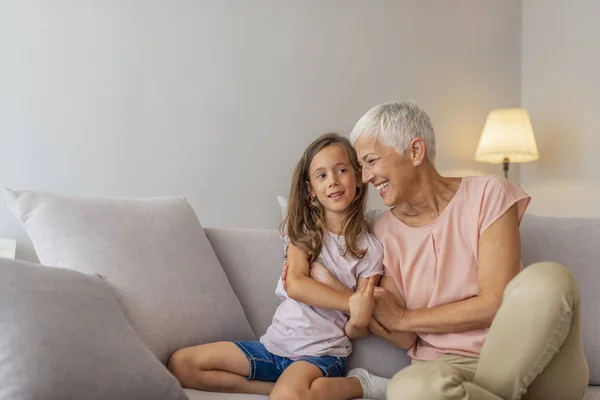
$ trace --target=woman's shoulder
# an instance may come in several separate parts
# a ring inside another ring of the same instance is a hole
[[[369,248],[382,248],[381,244],[378,239],[377,239],[373,233],[367,231],[363,231],[363,235],[362,233],[361,238],[363,245],[365,245]]]
[[[497,176],[483,176],[479,177],[471,177],[466,180],[466,193],[467,193],[465,205],[473,217],[472,221],[477,221],[478,231],[480,233],[484,231],[511,207],[516,204],[519,222],[523,217],[531,198],[520,186],[503,177]]]
[[[487,176],[474,176],[464,177],[463,180],[465,183],[465,189],[467,193],[467,197],[475,201],[481,201],[484,197],[497,196],[519,197],[525,194],[519,185],[502,176],[491,175]]]
[[[375,221],[372,225],[371,233],[377,240],[381,240],[381,236],[382,238],[395,224],[396,218],[392,215],[391,210],[387,210],[380,215]]]
[[[514,187],[518,187],[518,185],[512,182],[508,179],[502,176],[494,175],[483,175],[481,176],[467,176],[462,178],[467,185],[472,188],[477,187],[484,188],[490,185],[494,186],[507,188]]]

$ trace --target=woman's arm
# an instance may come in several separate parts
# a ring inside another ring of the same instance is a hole
[[[417,335],[415,333],[411,332],[390,331],[383,327],[376,319],[372,318],[368,328],[371,333],[384,339],[388,341],[397,347],[402,349],[407,350],[414,346],[417,339]]]
[[[478,276],[480,292],[477,296],[469,299],[437,307],[411,310],[407,310],[401,307],[377,307],[374,314],[377,320],[390,330],[435,333],[460,332],[489,327],[501,303],[504,291],[509,282],[519,273],[521,265],[520,256],[520,239],[517,206],[513,205],[510,209],[491,225],[480,237],[478,253]],[[376,297],[384,298],[384,294],[376,292]]]
[[[287,294],[290,298],[313,307],[338,310],[349,313],[349,299],[352,293],[344,293],[336,290],[314,279],[309,276],[310,266],[305,252],[291,244],[289,244],[287,253],[288,259],[288,267],[285,286]]]
[[[413,346],[417,339],[416,333],[408,331],[403,331],[388,329],[386,324],[384,327],[376,318],[378,314],[382,312],[382,309],[406,309],[406,303],[404,299],[401,295],[392,277],[388,276],[384,276],[381,280],[379,288],[375,288],[376,299],[376,306],[374,312],[375,316],[369,325],[369,330],[374,334],[385,339],[401,349],[408,349]]]

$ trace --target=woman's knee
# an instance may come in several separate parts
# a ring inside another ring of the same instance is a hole
[[[419,400],[423,399],[434,400],[442,400],[460,398],[466,394],[466,392],[462,385],[464,379],[460,378],[460,374],[450,365],[430,363],[415,365],[406,368],[397,373],[389,382],[387,392],[387,398],[395,400]]]
[[[578,286],[569,270],[565,267],[557,263],[551,262],[539,262],[526,267],[506,288],[505,296],[521,294],[530,298],[530,301],[537,301],[544,303],[565,299],[571,304],[575,304],[579,299],[579,293]]]

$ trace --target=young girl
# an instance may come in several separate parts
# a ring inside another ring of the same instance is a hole
[[[276,293],[282,300],[266,333],[257,341],[219,342],[182,349],[174,353],[169,362],[169,368],[184,387],[210,391],[269,394],[271,399],[335,399],[344,400],[363,397],[363,390],[359,379],[344,379],[347,358],[352,351],[351,339],[367,335],[374,304],[373,287],[383,271],[382,263],[383,253],[381,244],[368,233],[364,220],[367,195],[367,186],[361,182],[358,160],[355,151],[347,139],[335,134],[325,134],[307,148],[297,166],[292,181],[288,211],[282,228],[287,249],[287,271],[285,281],[278,281]],[[333,289],[341,281],[343,288]]]

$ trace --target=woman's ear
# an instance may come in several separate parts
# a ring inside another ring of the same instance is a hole
[[[412,162],[415,167],[421,165],[425,158],[426,150],[426,146],[422,138],[415,138],[411,141],[410,148],[410,153],[409,155]]]

